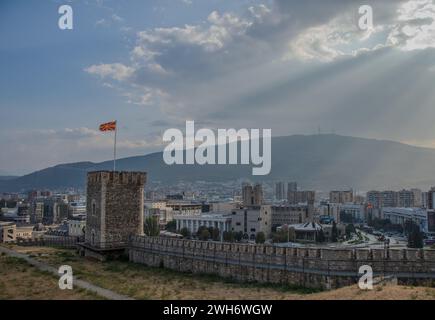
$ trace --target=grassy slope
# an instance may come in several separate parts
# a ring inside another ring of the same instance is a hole
[[[58,278],[48,273],[40,271],[23,260],[2,255],[0,257],[0,300],[13,299],[26,300],[30,299],[41,300],[52,300],[99,299],[94,294],[78,288],[71,290],[60,290],[58,286]]]

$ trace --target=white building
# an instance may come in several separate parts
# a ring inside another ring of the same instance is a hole
[[[222,239],[223,232],[231,231],[231,216],[227,214],[219,213],[210,213],[212,214],[196,215],[190,215],[192,216],[184,215],[177,215],[173,217],[176,222],[177,230],[182,230],[180,229],[187,228],[193,235],[198,231],[199,227],[204,226],[208,228],[211,227],[219,229],[220,235]]]
[[[232,232],[242,232],[245,239],[255,240],[257,233],[262,232],[265,234],[266,238],[269,238],[271,233],[272,227],[272,211],[270,206],[252,206],[232,211],[231,216],[232,220],[231,227]]]
[[[166,207],[166,201],[152,201],[146,200],[144,203],[145,208],[152,209],[165,209]]]
[[[384,219],[389,219],[392,224],[396,224],[404,226],[407,221],[412,221],[416,223],[424,233],[428,231],[428,215],[426,209],[418,208],[394,208],[388,207],[390,208],[383,208],[382,211]]]
[[[68,220],[68,235],[71,236],[79,237],[84,235],[84,231],[86,224],[86,220],[78,219],[71,219],[73,220]]]
[[[317,216],[322,216],[326,217],[326,216],[330,217],[334,219],[334,221],[338,223],[340,220],[340,213],[342,206],[342,204],[338,203],[334,203],[324,202],[317,206],[316,209]]]
[[[32,239],[33,237],[33,226],[19,226],[21,227],[16,227],[16,238],[19,239]]]
[[[160,208],[145,208],[144,213],[145,219],[151,217],[157,217],[157,219],[161,229],[165,229],[163,228],[170,222],[174,220],[173,210],[170,208],[158,209]]]
[[[193,203],[189,201],[168,201],[166,204],[166,208],[168,208],[172,209],[174,217],[176,215],[184,215],[188,216],[197,215],[201,215],[202,211],[202,205],[197,203]]]
[[[346,203],[341,206],[340,211],[340,219],[336,222],[351,222],[349,221],[341,221],[342,214],[343,215],[345,215],[352,219],[352,222],[364,222],[366,219],[366,212],[365,205],[358,204]]]
[[[81,216],[86,214],[86,203],[82,202],[71,202],[73,203],[69,203],[68,210],[69,217],[74,217]]]
[[[16,242],[16,224],[13,222],[0,222],[0,243]]]

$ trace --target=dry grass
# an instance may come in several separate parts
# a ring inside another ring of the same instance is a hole
[[[49,248],[24,248],[14,247],[15,250],[29,254],[56,267],[62,264],[72,265],[74,274],[80,278],[107,289],[138,299],[156,299],[161,300],[172,299],[213,300],[217,299],[264,300],[393,300],[435,300],[435,288],[395,286],[389,285],[375,287],[375,290],[363,291],[354,286],[326,292],[308,292],[299,288],[268,286],[249,284],[231,283],[216,277],[184,274],[164,269],[150,268],[145,266],[119,261],[115,261],[102,263],[78,257],[74,251]]]
[[[14,247],[14,250],[28,254],[55,267],[65,264],[72,265],[74,275],[79,278],[115,292],[138,299],[157,299],[161,300],[176,299],[206,300],[211,299],[239,299],[243,300],[266,299],[274,300],[293,299],[304,296],[307,291],[299,288],[264,286],[264,285],[232,283],[213,276],[185,274],[165,269],[151,268],[141,265],[120,261],[112,261],[103,263],[96,261],[79,257],[71,250],[62,250],[50,248],[26,248]]]
[[[328,292],[324,292],[312,295],[309,298],[313,300],[435,300],[435,288],[417,287],[390,285],[379,285],[375,286],[374,290],[370,290],[364,291],[359,289],[356,285],[335,290]]]
[[[48,273],[43,272],[30,265],[26,261],[19,259],[0,255],[0,300],[12,299],[21,300],[74,300],[97,299],[98,297],[88,291],[77,288],[70,290],[60,290],[58,284],[58,278]]]

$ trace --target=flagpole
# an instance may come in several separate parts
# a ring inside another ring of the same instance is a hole
[[[114,143],[114,153],[113,168],[114,173],[116,170],[116,151],[117,135],[117,122],[115,122],[115,126]]]

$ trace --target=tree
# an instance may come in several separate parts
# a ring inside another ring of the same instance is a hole
[[[199,226],[198,230],[197,228],[196,236],[199,238],[203,230],[207,230],[208,232],[208,228],[204,226]]]
[[[257,244],[261,244],[265,243],[266,238],[264,233],[263,232],[259,232],[256,234],[256,238],[255,240]]]
[[[409,234],[408,235],[408,247],[411,248],[422,248],[424,247],[423,234],[420,230],[419,226],[414,223],[411,224],[413,225],[409,228],[411,229]]]
[[[235,233],[230,231],[227,231],[223,232],[223,240],[226,242],[234,242],[235,240]]]
[[[331,242],[338,242],[338,232],[336,223],[334,220],[331,232]]]
[[[373,215],[371,209],[368,213],[367,223],[369,227],[370,226],[373,227]]]
[[[187,238],[191,237],[191,233],[189,229],[185,227],[180,230],[181,235],[185,238]]]
[[[244,232],[240,231],[234,234],[235,241],[236,240],[238,242],[240,242],[243,238],[243,233]]]
[[[316,241],[320,243],[322,243],[326,241],[326,240],[323,229],[322,229],[317,233],[317,237]]]
[[[177,226],[175,225],[177,225],[175,220],[173,220],[169,222],[166,225],[166,230],[170,232],[176,232],[177,230],[176,231]]]
[[[276,232],[272,234],[272,241],[275,243],[284,243],[288,242],[289,234],[287,230],[285,230],[281,229],[281,230]]]
[[[346,234],[346,238],[349,239],[351,236],[351,234],[356,232],[355,226],[352,224],[347,224],[345,230]]]
[[[160,235],[160,230],[158,221],[156,216],[150,216],[145,219],[144,226],[144,234],[150,237],[155,237]]]
[[[206,228],[204,228],[198,231],[198,236],[201,241],[205,241],[209,240],[211,236],[209,230]]]
[[[211,232],[211,237],[213,240],[214,241],[220,241],[220,230],[217,228],[213,228]]]

